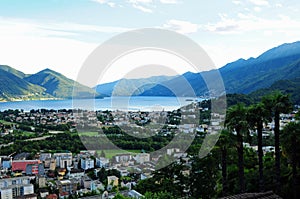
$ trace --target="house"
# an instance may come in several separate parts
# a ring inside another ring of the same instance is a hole
[[[77,189],[77,185],[76,181],[70,180],[58,180],[60,181],[56,181],[56,183],[59,193],[59,197],[66,197],[64,196],[69,197],[67,196],[71,195],[75,194]]]
[[[107,184],[110,185],[114,186],[118,186],[119,182],[119,180],[118,182],[119,178],[115,176],[107,176]]]
[[[54,153],[53,156],[56,160],[56,166],[62,168],[66,168],[71,166],[72,164],[72,153]]]
[[[51,195],[47,195],[46,198],[47,199],[57,199],[58,198],[56,194],[49,194]]]
[[[144,196],[138,192],[134,190],[130,190],[128,193],[128,196],[135,199],[140,199]]]
[[[26,167],[26,175],[44,175],[45,173],[44,164],[40,163],[41,164],[27,164]]]
[[[40,160],[13,160],[12,163],[12,171],[19,171],[26,172],[26,169],[27,165],[34,164],[39,164],[41,163]]]
[[[113,158],[116,163],[124,163],[130,161],[132,159],[132,155],[130,154],[117,154],[119,155],[115,155]]]
[[[82,158],[81,161],[81,168],[85,170],[91,169],[95,168],[94,167],[95,162],[94,159],[88,158]]]
[[[136,162],[139,164],[144,164],[145,162],[149,162],[150,160],[150,154],[148,153],[140,153],[136,155],[135,158]]]
[[[101,158],[96,158],[96,166],[102,168],[100,167],[108,168],[109,166],[109,159],[108,158],[100,157]]]
[[[68,175],[69,175],[69,178],[72,179],[77,179],[77,180],[81,179],[84,175],[84,170],[82,169],[71,169],[71,170]]]

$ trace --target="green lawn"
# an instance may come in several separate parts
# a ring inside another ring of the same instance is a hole
[[[27,136],[35,135],[35,133],[34,132],[22,131],[22,135]]]
[[[78,132],[78,135],[81,136],[82,135],[94,137],[92,136],[98,136],[98,132]]]
[[[106,158],[112,159],[112,157],[118,154],[122,154],[127,153],[136,154],[142,152],[139,150],[127,150],[117,149],[114,149],[110,150],[103,150],[105,154]],[[101,152],[101,151],[97,151],[97,152],[100,156]]]

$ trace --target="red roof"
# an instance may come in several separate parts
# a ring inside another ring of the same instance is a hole
[[[26,171],[26,166],[29,164],[39,164],[40,162],[40,160],[15,160],[17,161],[12,161],[12,171],[18,171],[16,170]]]
[[[51,194],[47,196],[46,195],[46,199],[57,199],[57,195],[55,194]]]

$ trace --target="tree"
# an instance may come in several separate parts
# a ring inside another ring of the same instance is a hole
[[[281,182],[280,177],[281,179],[280,162],[280,114],[283,113],[289,113],[292,109],[292,105],[290,100],[289,95],[283,94],[279,91],[275,91],[271,94],[263,97],[262,101],[265,107],[272,113],[274,117],[274,121],[275,125],[274,126],[275,146],[275,170],[276,178],[275,176],[276,184],[276,189],[280,194],[281,188]]]
[[[292,122],[285,126],[282,133],[282,143],[283,149],[285,153],[291,161],[292,167],[293,190],[293,194],[295,199],[296,199],[299,193],[299,188],[297,188],[297,167],[300,163],[300,123]]]
[[[100,156],[100,157],[104,157],[105,159],[106,156],[104,150],[102,150]]]
[[[228,109],[226,115],[225,126],[232,131],[236,131],[237,142],[237,146],[236,144],[238,155],[238,169],[239,183],[240,191],[242,194],[245,190],[245,183],[244,168],[243,147],[243,135],[247,130],[247,120],[246,115],[247,109],[244,104],[238,103],[238,104],[233,106]]]
[[[174,199],[175,197],[170,194],[171,193],[165,192],[157,192],[159,193],[146,192],[143,198],[144,199]]]
[[[262,138],[263,124],[270,120],[270,113],[265,107],[263,103],[257,103],[259,104],[251,105],[249,108],[247,114],[247,118],[250,128],[257,131],[258,154],[259,170],[259,185],[260,191],[264,191],[264,187],[263,168],[263,161]]]
[[[192,162],[192,167],[190,177],[189,175],[190,181],[190,193],[193,199],[194,198],[204,198],[202,199],[211,198],[215,198],[216,194],[218,167],[217,159],[214,155],[216,154],[212,153],[211,153],[209,154],[203,158],[195,157],[194,158]]]
[[[218,148],[220,148],[221,154],[221,158],[222,176],[222,195],[225,196],[228,194],[228,187],[227,170],[227,165],[228,159],[227,161],[228,152],[228,148],[229,148],[233,145],[234,139],[233,135],[226,129],[223,129],[221,132],[217,145]]]

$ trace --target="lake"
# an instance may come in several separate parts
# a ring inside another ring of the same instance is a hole
[[[32,109],[56,109],[54,110],[63,109],[74,109],[99,110],[122,110],[136,111],[140,110],[147,111],[157,110],[155,111],[168,110],[174,110],[179,108],[182,106],[189,104],[193,101],[200,100],[195,98],[173,97],[154,97],[134,96],[129,97],[108,97],[101,99],[87,99],[65,100],[43,100],[27,101],[5,102],[0,102],[0,109],[1,111],[9,109],[22,109],[25,111],[29,111]]]

